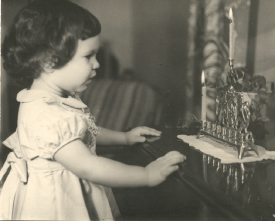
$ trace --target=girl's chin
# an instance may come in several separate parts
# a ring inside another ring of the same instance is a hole
[[[92,81],[92,79],[88,79],[85,83],[85,85],[89,85]]]
[[[87,89],[87,85],[83,85],[83,86],[75,91],[75,92],[79,93],[82,92]]]
[[[82,92],[87,89],[88,86],[92,81],[93,80],[89,80],[87,81],[82,85],[80,87],[76,88],[74,92],[80,93],[81,92]]]

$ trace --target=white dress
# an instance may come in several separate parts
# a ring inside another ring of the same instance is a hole
[[[17,94],[17,100],[21,103],[18,116],[18,126],[16,132],[3,142],[5,145],[13,150],[9,155],[0,173],[0,179],[5,180],[0,197],[0,220],[101,220],[112,220],[120,215],[115,199],[110,188],[107,188],[79,178],[66,169],[53,158],[54,154],[61,148],[68,143],[76,139],[81,139],[95,156],[95,136],[97,132],[93,117],[87,111],[87,106],[78,99],[71,97],[67,98],[63,98],[42,90],[27,90],[25,89]]]

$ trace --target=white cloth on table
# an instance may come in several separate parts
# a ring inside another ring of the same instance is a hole
[[[238,163],[252,162],[257,161],[261,161],[265,159],[274,159],[275,161],[275,151],[269,151],[262,147],[261,146],[257,146],[259,154],[259,156],[253,151],[249,151],[245,152],[244,156],[242,159],[238,159],[238,152],[236,148],[237,147],[229,146],[229,144],[219,142],[204,136],[197,139],[195,134],[191,136],[185,135],[178,135],[177,137],[187,143],[192,147],[200,151],[205,154],[209,155],[221,160],[221,163],[225,164]]]

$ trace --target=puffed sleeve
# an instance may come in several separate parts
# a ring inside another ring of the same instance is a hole
[[[76,113],[68,111],[50,110],[48,109],[39,114],[37,118],[34,122],[31,130],[29,134],[29,137],[33,147],[38,151],[38,155],[42,158],[49,159],[53,159],[54,154],[61,148],[70,142],[74,140],[83,138],[87,129],[87,124],[85,120],[81,114]]]
[[[22,156],[20,147],[20,143],[18,137],[17,131],[15,132],[5,140],[3,142],[4,145],[14,151],[14,152],[18,158],[21,158]]]

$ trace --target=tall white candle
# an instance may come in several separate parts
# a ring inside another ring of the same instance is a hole
[[[207,105],[207,90],[205,82],[205,75],[203,70],[201,78],[202,84],[202,98],[201,113],[201,119],[202,121],[206,121]]]
[[[235,41],[234,28],[234,21],[232,8],[230,8],[229,11],[229,23],[230,21],[229,26],[229,59],[232,60],[234,59],[234,46],[235,42],[233,41]]]

